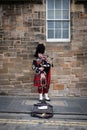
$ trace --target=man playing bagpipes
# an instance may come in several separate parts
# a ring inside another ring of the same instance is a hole
[[[41,102],[44,98],[46,101],[50,101],[50,99],[48,95],[50,85],[51,73],[50,75],[51,65],[48,61],[46,56],[43,56],[43,55],[45,51],[45,46],[42,44],[38,44],[37,48],[36,46],[36,51],[34,57],[35,55],[35,59],[33,61],[32,68],[35,72],[34,81],[34,86],[38,87],[39,99]]]

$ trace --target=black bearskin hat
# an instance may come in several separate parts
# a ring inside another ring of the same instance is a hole
[[[38,57],[38,53],[44,54],[43,53],[45,52],[45,48],[44,44],[38,44],[37,48],[36,46],[36,51],[34,56],[37,57]]]

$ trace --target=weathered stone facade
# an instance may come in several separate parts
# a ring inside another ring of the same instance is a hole
[[[75,4],[75,0],[72,0],[71,5],[71,39],[70,43],[52,43],[46,42],[46,4],[45,0],[43,0],[42,4],[29,3],[11,4],[6,4],[0,3],[0,94],[19,95],[24,95],[37,94],[37,90],[38,89],[33,86],[33,79],[34,73],[32,70],[32,61],[34,57],[33,54],[34,56],[35,49],[38,43],[45,43],[46,47],[46,52],[49,56],[53,57],[54,66],[52,69],[52,74],[50,90],[50,94],[53,96],[87,96],[87,6],[84,6],[84,4]]]

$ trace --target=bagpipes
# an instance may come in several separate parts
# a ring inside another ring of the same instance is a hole
[[[44,69],[48,68],[49,69],[51,67],[53,67],[53,58],[51,58],[52,63],[48,62],[47,58],[49,57],[48,54],[47,56],[40,58],[37,59],[37,65],[40,67],[44,67]]]

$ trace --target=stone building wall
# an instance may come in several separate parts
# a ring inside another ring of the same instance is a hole
[[[43,0],[42,4],[29,3],[11,4],[4,4],[0,3],[0,94],[17,95],[35,95],[37,94],[37,90],[38,89],[33,86],[33,79],[34,73],[32,70],[32,63],[36,46],[40,43],[44,43],[46,46],[46,52],[49,56],[54,58],[53,59],[54,66],[52,69],[51,82],[50,91],[50,95],[55,96],[87,96],[87,6],[84,6],[84,4],[75,4],[75,0],[72,0],[71,7],[71,39],[70,43],[52,43],[46,42],[46,5],[45,0]]]

